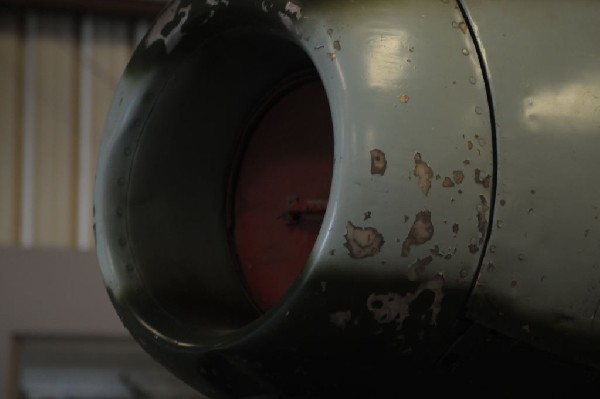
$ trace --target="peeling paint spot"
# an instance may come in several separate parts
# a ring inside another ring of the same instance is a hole
[[[496,224],[497,226],[497,228],[502,228],[503,222],[501,219],[499,219]]]
[[[506,201],[503,199],[500,200],[500,205],[503,206],[507,205],[506,204]]]
[[[352,317],[351,310],[346,310],[348,311],[343,311],[332,313],[329,318],[331,323],[335,326],[339,328],[345,328],[347,324],[351,321]]]
[[[534,210],[533,208],[529,208],[528,210],[528,214],[532,214]]]
[[[489,208],[486,198],[482,195],[480,195],[480,203],[477,207],[478,230],[480,233],[480,244],[483,243],[487,228],[487,224],[488,224],[486,216],[487,212]]]
[[[518,257],[519,260],[522,261],[526,258],[525,257],[523,254],[519,254]]]
[[[430,264],[433,260],[433,256],[428,256],[422,259],[418,258],[416,262],[410,265],[407,273],[407,277],[409,281],[416,281],[426,270],[426,266]]]
[[[463,48],[461,52],[462,52],[463,55],[468,56],[470,53],[468,49],[464,48]]]
[[[479,252],[479,248],[475,239],[473,243],[473,240],[469,245],[468,247],[471,254],[475,254]]]
[[[330,38],[331,37],[334,31],[332,28],[328,28],[330,29],[327,29],[327,34]]]
[[[533,196],[534,195],[536,194],[536,191],[532,189],[530,192]]]
[[[384,152],[378,149],[374,149],[370,151],[371,159],[371,173],[372,175],[376,174],[380,175],[384,175],[387,167],[387,161]]]
[[[475,85],[477,81],[475,77],[474,76],[470,76],[469,79],[470,84]]]
[[[463,163],[463,165],[468,166],[470,164],[470,160],[464,160]]]
[[[465,278],[469,275],[469,271],[465,268],[464,268],[460,270],[459,275],[460,277],[464,279]]]
[[[495,266],[493,262],[489,262],[486,269],[488,273],[492,273],[495,269]]]
[[[483,178],[481,177],[482,173],[480,169],[475,169],[475,183],[483,185],[484,188],[489,188],[490,186],[491,179],[491,175],[488,174],[487,176]]]
[[[409,102],[410,98],[408,95],[401,95],[400,98],[399,97],[401,103],[405,104]]]
[[[450,188],[455,186],[454,182],[449,177],[445,177],[443,183],[442,181],[442,186],[446,188]]]
[[[301,12],[301,8],[297,5],[290,1],[288,1],[285,7],[285,11],[286,11],[292,15],[295,16],[296,20],[300,20],[303,16]]]
[[[352,258],[357,259],[373,256],[380,252],[381,248],[385,242],[383,236],[374,228],[368,227],[364,228],[355,226],[348,220],[346,227],[346,243],[343,245],[349,250],[349,254]]]
[[[331,249],[329,252],[329,253],[331,256],[335,255],[336,250],[335,249]]]
[[[477,106],[476,105],[475,110],[474,108],[476,114],[478,115],[482,115],[483,111],[481,107]]]
[[[405,215],[404,218],[404,223],[407,223],[410,219],[408,215]]]
[[[336,51],[340,51],[341,49],[341,45],[339,40],[335,40],[333,43],[333,47]]]
[[[315,46],[314,49],[316,50],[320,50],[324,48],[326,46],[322,45],[317,45],[319,46]]]
[[[191,10],[191,5],[179,9],[180,4],[180,0],[176,0],[160,15],[146,37],[145,44],[147,48],[154,44],[156,42],[162,40],[166,48],[167,55],[169,54],[177,45],[185,34],[181,32],[181,28],[188,18]],[[173,22],[177,18],[179,18],[179,22],[174,26],[168,34],[164,35],[162,32],[167,25]]]
[[[463,21],[458,24],[458,28],[460,29],[463,34],[466,34],[467,30],[467,26],[465,22]]]
[[[419,178],[419,186],[422,192],[427,195],[431,187],[431,180],[434,174],[433,170],[427,163],[423,161],[420,153],[416,153],[414,157],[415,166],[413,174]]]
[[[590,233],[590,229],[586,229],[584,232],[584,237],[586,238],[588,237]]]
[[[411,246],[420,245],[430,240],[434,233],[434,227],[431,222],[431,211],[421,211],[416,215],[415,220],[411,228],[407,237],[403,242],[401,256],[406,258],[410,252]]]
[[[516,287],[518,283],[516,282],[518,281],[515,280],[511,281],[511,287],[514,288]]]
[[[265,1],[263,1],[261,5],[261,7],[263,11],[263,12],[267,13],[268,11],[268,7]]]
[[[422,294],[426,291],[432,292],[434,297],[426,312],[431,311],[431,319],[430,324],[434,326],[437,324],[437,317],[441,309],[441,304],[444,297],[443,287],[444,283],[444,279],[442,275],[436,275],[434,278],[421,284],[415,292],[402,295],[396,293],[378,294],[372,293],[367,300],[367,307],[377,322],[384,324],[394,322],[398,324],[398,329],[401,329],[405,320],[410,316],[410,304]]]
[[[362,220],[365,220],[366,222],[366,220],[371,218],[371,213],[372,212],[368,211],[364,213],[364,219]]]
[[[490,253],[496,253],[497,248],[496,245],[491,245],[490,249]]]
[[[441,175],[440,174],[436,174],[435,179],[437,180],[441,180]]]
[[[453,179],[456,184],[460,184],[463,182],[464,178],[464,174],[462,171],[458,170],[454,171],[453,172]]]
[[[473,149],[473,145],[472,141],[469,140],[467,143],[467,147],[470,151],[471,150]]]
[[[337,56],[335,52],[328,52],[327,54],[332,62],[333,61],[337,58]]]
[[[453,232],[455,237],[456,237],[457,233],[458,235],[459,229],[459,224],[453,224],[452,229]]]

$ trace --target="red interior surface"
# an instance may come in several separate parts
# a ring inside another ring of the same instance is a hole
[[[253,133],[241,161],[236,190],[235,207],[235,240],[242,272],[252,297],[263,310],[268,310],[280,300],[302,270],[315,242],[320,229],[330,189],[333,167],[333,131],[327,98],[321,82],[310,82],[292,91],[270,108]]]

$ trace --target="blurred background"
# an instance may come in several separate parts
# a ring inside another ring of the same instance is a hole
[[[106,295],[94,252],[92,208],[95,164],[105,117],[118,81],[134,49],[166,1],[159,0],[0,0],[0,398],[197,398],[201,397],[169,374],[143,351],[122,326]]]

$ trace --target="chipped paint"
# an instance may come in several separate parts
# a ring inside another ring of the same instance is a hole
[[[451,178],[447,177],[445,177],[442,183],[442,186],[445,188],[450,188],[455,186],[455,185]]]
[[[367,299],[367,307],[372,314],[374,318],[378,323],[385,324],[394,322],[398,324],[398,330],[402,329],[404,321],[410,316],[410,304],[424,292],[429,291],[433,293],[434,297],[433,301],[427,311],[431,311],[431,318],[430,325],[437,326],[437,318],[441,309],[441,304],[444,297],[443,287],[444,283],[444,277],[438,274],[432,279],[422,283],[414,293],[408,293],[405,295],[395,293],[379,294],[372,293]]]
[[[288,1],[285,7],[285,11],[292,15],[298,20],[302,19],[303,17],[301,10],[301,7],[290,1]]]
[[[168,55],[173,50],[181,40],[185,34],[181,30],[182,26],[187,20],[192,6],[190,5],[180,8],[180,0],[176,0],[160,15],[146,37],[145,44],[147,48],[149,47],[158,41],[163,41]],[[166,26],[174,21],[179,16],[179,21],[171,30],[168,34],[164,35],[162,32]]]
[[[368,211],[364,213],[364,218],[363,220],[365,221],[371,218],[371,213],[372,212]]]
[[[345,328],[352,318],[352,315],[350,310],[346,310],[348,311],[343,311],[332,313],[329,317],[330,323],[337,327],[342,329]]]
[[[484,188],[488,188],[490,187],[491,177],[489,174],[482,178],[482,171],[479,169],[475,169],[475,174],[474,179],[476,184],[482,184]]]
[[[378,149],[374,149],[370,151],[371,159],[371,173],[372,175],[376,174],[380,175],[384,175],[387,167],[387,162],[386,157],[384,152]]]
[[[415,220],[411,228],[407,237],[403,242],[401,256],[403,257],[407,257],[412,246],[424,244],[431,239],[434,233],[434,227],[431,222],[431,211],[421,211],[416,215]]]
[[[421,154],[417,152],[414,157],[415,166],[413,174],[419,178],[419,187],[424,194],[427,195],[431,187],[431,180],[435,174],[432,169],[427,163],[422,160]]]
[[[452,229],[453,232],[455,237],[456,237],[457,233],[458,235],[459,229],[459,224],[453,224]]]
[[[479,243],[482,244],[486,233],[487,227],[488,222],[486,216],[489,207],[488,203],[486,199],[483,195],[480,195],[480,203],[477,207],[478,230],[480,234],[480,238]]]
[[[402,104],[405,104],[409,102],[410,101],[410,97],[407,95],[401,95],[399,99]]]
[[[413,264],[409,266],[407,273],[407,277],[409,281],[415,281],[426,271],[426,267],[433,261],[433,256],[428,256],[422,259],[418,258]]]
[[[355,259],[361,259],[367,257],[373,256],[379,253],[381,248],[385,242],[383,236],[375,228],[369,227],[359,227],[354,225],[348,220],[346,227],[346,242],[344,245],[348,250],[351,257]]]
[[[340,51],[341,49],[341,45],[339,40],[335,40],[333,43],[333,47],[336,51]]]
[[[460,170],[455,170],[457,171],[453,171],[453,179],[456,184],[460,184],[463,182],[464,178],[464,173]]]
[[[467,33],[467,24],[463,21],[458,24],[458,27],[464,35],[465,34]]]
[[[331,61],[333,61],[337,58],[337,54],[334,52],[328,52],[327,54],[329,57]]]

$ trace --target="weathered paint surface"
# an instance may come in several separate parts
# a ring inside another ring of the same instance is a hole
[[[180,7],[180,0],[176,0],[170,4],[166,10],[160,15],[155,23],[150,30],[145,40],[146,47],[149,47],[157,41],[163,41],[166,48],[166,52],[169,53],[175,48],[185,34],[180,30],[188,18],[192,7],[191,5]],[[177,19],[179,21],[166,33],[164,33],[165,28]]]
[[[600,362],[600,325],[597,320],[600,297],[600,186],[597,178],[600,141],[600,53],[597,40],[587,39],[600,37],[600,2],[531,1],[525,2],[465,0],[464,4],[470,16],[488,68],[491,92],[495,105],[496,133],[498,144],[498,186],[495,198],[479,202],[477,214],[480,232],[486,229],[485,213],[490,201],[496,202],[490,246],[469,307],[469,316],[491,327],[558,352],[571,353]],[[473,180],[486,187],[489,169],[477,167]]]

